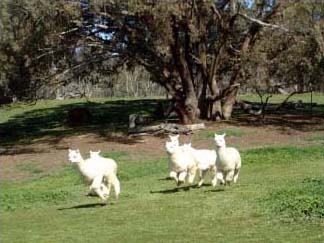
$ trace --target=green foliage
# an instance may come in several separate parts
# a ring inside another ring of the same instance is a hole
[[[307,178],[301,181],[297,181],[288,185],[283,189],[271,192],[269,196],[265,198],[264,202],[266,206],[270,208],[274,214],[278,216],[277,218],[286,222],[290,222],[298,220],[313,220],[319,218],[324,220],[324,195],[323,191],[324,187],[324,178]]]
[[[60,64],[66,64],[63,57],[64,55],[68,56],[70,51],[65,48],[59,37],[59,33],[66,29],[70,28],[72,24],[70,20],[78,16],[79,14],[77,7],[60,0],[52,2],[41,0],[27,0],[13,1],[3,0],[0,4],[0,23],[4,26],[1,26],[0,51],[0,96],[16,97],[20,100],[35,99],[36,93],[40,86],[49,83],[48,77],[53,71],[54,62],[60,69]]]

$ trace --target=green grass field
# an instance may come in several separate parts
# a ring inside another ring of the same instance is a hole
[[[1,242],[144,242],[283,242],[288,243],[323,242],[324,211],[323,176],[323,148],[318,146],[304,148],[286,147],[252,149],[241,152],[244,163],[238,183],[229,187],[219,186],[215,188],[211,187],[209,178],[203,188],[186,188],[176,191],[174,182],[165,179],[168,173],[166,156],[154,161],[130,161],[131,155],[124,153],[105,154],[105,156],[114,157],[120,164],[119,175],[122,185],[122,191],[119,201],[111,199],[108,205],[103,205],[97,197],[84,197],[88,189],[74,168],[68,166],[56,174],[45,175],[36,180],[8,183],[2,183],[1,202]]]
[[[168,173],[167,158],[165,152],[158,158],[150,159],[144,152],[141,158],[134,159],[128,150],[102,151],[103,156],[114,158],[119,164],[118,176],[121,182],[122,192],[117,202],[112,195],[107,205],[102,203],[98,197],[87,197],[88,187],[79,175],[77,169],[67,165],[53,172],[45,172],[32,163],[17,164],[18,170],[34,175],[29,178],[17,181],[1,181],[0,206],[0,241],[4,243],[73,243],[77,242],[120,243],[184,243],[188,242],[211,243],[248,243],[252,242],[281,243],[322,243],[324,239],[324,190],[323,137],[315,132],[312,137],[305,138],[305,142],[314,142],[310,145],[300,146],[271,146],[241,150],[243,165],[238,183],[229,187],[218,186],[214,189],[210,184],[210,179],[207,175],[206,184],[201,188],[185,187],[175,190],[175,182],[167,179]],[[40,101],[35,105],[16,104],[1,108],[0,125],[1,144],[7,148],[15,144],[33,143],[37,139],[48,139],[59,136],[63,137],[88,132],[106,135],[115,131],[125,131],[128,115],[135,111],[154,113],[153,105],[160,101],[155,99],[135,100],[96,99],[89,103],[84,100],[54,101]],[[64,124],[67,110],[73,106],[85,106],[90,108],[94,115],[93,123],[79,128],[69,128]],[[249,135],[245,128],[232,128],[221,130],[238,139]],[[205,130],[198,133],[198,139],[212,139],[214,131]],[[324,103],[320,98],[322,94],[316,94],[318,104]],[[250,97],[251,101],[256,97]]]

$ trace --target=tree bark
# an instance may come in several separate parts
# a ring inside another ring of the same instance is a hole
[[[236,87],[231,88],[228,93],[225,97],[225,100],[222,108],[223,112],[223,118],[226,120],[230,119],[232,115],[233,107],[235,103],[238,90],[238,86],[234,86]]]

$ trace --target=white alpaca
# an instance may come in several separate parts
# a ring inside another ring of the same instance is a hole
[[[196,163],[199,174],[200,180],[198,184],[198,187],[202,186],[205,177],[207,172],[210,171],[211,173],[212,181],[212,185],[215,186],[217,181],[216,176],[216,171],[217,173],[216,166],[216,157],[217,159],[216,151],[214,150],[200,149],[201,150],[196,149],[191,146],[191,143],[187,144],[184,144],[182,147],[185,152],[190,154],[194,159]]]
[[[193,183],[197,169],[196,164],[192,156],[188,153],[184,152],[183,148],[178,146],[174,141],[170,141],[172,142],[166,142],[166,149],[169,156],[169,166],[170,172],[169,176],[176,181],[178,186],[180,185],[180,184],[185,182],[186,177],[188,177],[188,183],[191,184]]]
[[[226,143],[224,138],[226,134],[221,135],[217,135],[215,132],[215,138],[217,158],[216,161],[217,172],[222,174],[222,178],[218,177],[218,180],[222,180],[222,183],[229,184],[233,180],[235,184],[238,178],[239,172],[239,171],[241,167],[241,159],[240,154],[237,149],[230,147],[226,147]]]
[[[101,151],[102,150],[94,151],[91,150],[89,151],[90,155],[90,159],[97,159],[101,160],[101,159],[105,160],[105,158],[100,155]],[[102,184],[102,190],[105,195],[109,195],[110,193],[110,187],[107,188],[103,182]],[[113,165],[115,174],[117,174],[117,165],[115,161],[110,161]],[[91,190],[89,194],[87,195],[94,195],[97,193],[92,190]],[[109,184],[108,185],[109,187]]]
[[[117,165],[115,161],[111,159],[107,159],[100,156],[97,158],[91,158],[84,160],[81,155],[79,150],[73,150],[69,149],[69,161],[72,163],[76,163],[80,172],[86,179],[90,184],[90,190],[95,192],[102,200],[107,200],[109,196],[111,186],[115,187],[114,188],[115,193],[117,200],[120,193],[120,183],[117,177]]]

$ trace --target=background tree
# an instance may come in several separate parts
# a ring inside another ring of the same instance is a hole
[[[77,16],[79,10],[75,6],[65,4],[65,1],[56,1],[52,3],[41,0],[33,0],[29,1],[21,0],[5,0],[0,3],[1,34],[0,43],[0,77],[3,91],[9,96],[15,96],[19,99],[29,99],[34,97],[37,90],[41,85],[47,82],[51,71],[55,70],[55,64],[64,62],[65,53],[69,53],[69,49],[65,50],[65,46],[59,45],[60,41],[60,37],[57,33],[63,28],[69,27],[72,24],[70,20]]]
[[[197,117],[213,119],[228,119],[231,115],[241,77],[242,58],[245,54],[256,42],[257,35],[264,26],[280,29],[280,27],[268,23],[275,14],[278,8],[272,1],[256,1],[250,6],[242,1],[204,1],[200,0],[186,1],[182,0],[173,2],[157,1],[116,1],[90,2],[90,11],[95,11],[98,23],[96,27],[100,32],[110,36],[103,44],[112,53],[118,53],[120,58],[130,65],[139,64],[145,67],[151,75],[152,81],[158,83],[165,88],[175,101],[178,114],[181,122],[186,124],[194,122]]]
[[[256,86],[298,82],[300,87],[310,83],[320,85],[323,71],[323,4],[315,0],[307,3],[273,0],[194,0],[164,1],[153,0],[122,1],[106,0],[102,1],[78,0],[47,2],[43,0],[18,0],[12,1],[6,0],[1,2],[0,30],[2,33],[0,41],[0,62],[1,83],[7,93],[15,94],[19,99],[31,98],[35,97],[35,91],[42,85],[64,85],[74,80],[102,82],[103,78],[96,77],[110,76],[122,70],[131,70],[139,65],[145,68],[153,82],[165,88],[176,104],[176,110],[182,123],[192,123],[198,118],[218,120],[230,118],[237,93],[240,85]],[[128,93],[136,93],[136,89],[129,89]],[[129,76],[124,75],[127,82]]]
[[[261,86],[265,89],[270,86],[273,92],[290,93],[295,93],[308,92],[312,90],[319,90],[323,83],[323,75],[324,67],[323,62],[324,50],[323,46],[324,40],[324,3],[320,4],[316,2],[302,2],[291,4],[283,1],[275,19],[279,23],[285,23],[285,26],[291,30],[290,34],[283,35],[277,32],[266,29],[260,33],[259,42],[245,57],[244,74],[244,84],[247,86]]]

